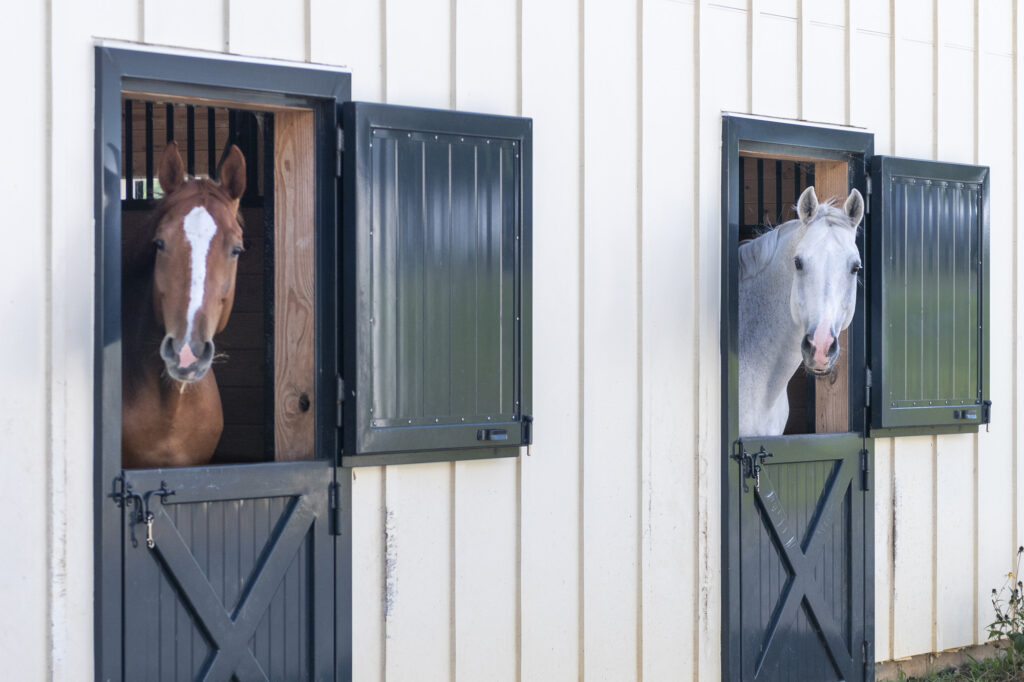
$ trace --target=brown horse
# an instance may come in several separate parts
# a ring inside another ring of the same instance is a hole
[[[219,392],[211,366],[215,351],[213,336],[226,326],[233,304],[238,258],[242,251],[242,229],[237,216],[239,201],[245,189],[245,159],[235,145],[227,152],[219,170],[220,183],[205,179],[185,180],[184,165],[175,142],[169,142],[163,154],[157,176],[165,194],[156,207],[145,236],[152,240],[145,248],[126,253],[122,279],[122,462],[125,467],[195,466],[210,461],[223,429],[223,414]]]

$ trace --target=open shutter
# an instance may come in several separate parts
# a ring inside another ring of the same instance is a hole
[[[530,385],[530,162],[532,122],[527,119],[349,102],[343,107],[344,145],[343,325],[344,353],[344,455],[346,465],[517,454],[516,447],[529,443]],[[383,460],[369,456],[395,452]]]
[[[872,428],[926,427],[971,426],[988,422],[988,203],[989,169],[985,167],[876,156],[872,161],[872,183],[869,279],[871,308]]]

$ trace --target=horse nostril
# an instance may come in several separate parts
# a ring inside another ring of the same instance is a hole
[[[174,359],[176,355],[174,348],[174,339],[169,335],[167,335],[161,344],[160,349],[160,354],[163,359]]]
[[[838,353],[838,339],[834,338],[832,343],[829,348],[828,355],[834,355]]]
[[[207,341],[204,345],[202,354],[201,359],[205,361],[210,361],[213,359],[215,347],[212,341]]]
[[[808,334],[803,338],[802,345],[802,350],[809,352],[813,352],[814,349],[813,340],[810,334]]]

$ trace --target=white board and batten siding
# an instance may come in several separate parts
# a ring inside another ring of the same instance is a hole
[[[719,382],[721,113],[731,111],[860,126],[875,134],[875,152],[984,164],[992,167],[992,431],[969,435],[878,440],[876,454],[876,659],[884,660],[983,642],[991,588],[1000,585],[1024,532],[1019,424],[1024,329],[1020,193],[1024,188],[1021,40],[1024,18],[1011,0],[637,0],[613,3],[570,0],[374,0],[344,4],[322,0],[186,2],[48,0],[5,11],[9,23],[4,84],[20,103],[3,111],[18,165],[7,164],[2,180],[19,199],[9,206],[0,258],[0,314],[9,333],[0,337],[6,379],[0,383],[0,441],[7,468],[2,487],[9,516],[0,525],[0,542],[19,549],[18,562],[5,562],[0,590],[0,659],[22,679],[77,679],[92,666],[92,502],[94,246],[93,239],[93,43],[102,38],[350,66],[356,99],[527,116],[534,118],[534,437],[533,456],[514,459],[358,469],[354,474],[354,673],[357,680],[709,680],[719,678],[721,613]]]

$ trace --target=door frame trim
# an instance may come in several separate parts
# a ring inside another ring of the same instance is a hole
[[[318,331],[316,449],[321,459],[331,459],[337,467],[338,435],[334,418],[339,351],[337,333],[320,333],[337,327],[338,273],[335,243],[340,207],[334,164],[341,104],[351,98],[351,74],[344,70],[307,65],[123,45],[99,41],[94,46],[95,70],[94,209],[95,231],[94,440],[94,578],[95,678],[120,681],[124,670],[123,637],[123,602],[122,513],[113,500],[121,467],[121,381],[120,258],[121,94],[125,89],[172,96],[210,97],[267,108],[297,106],[314,109],[316,142],[315,178],[336,180],[315,183],[315,205],[318,233],[316,326]],[[337,620],[336,669],[351,674],[351,529],[350,476],[345,469],[337,472],[340,515],[336,551],[336,569],[335,612],[349,618]]]
[[[869,203],[870,199],[865,191],[868,164],[873,154],[874,135],[870,132],[840,127],[824,127],[798,122],[726,114],[722,115],[720,369],[721,373],[721,515],[722,521],[721,551],[722,587],[721,618],[722,676],[724,680],[738,679],[741,668],[740,568],[738,564],[740,535],[740,507],[736,498],[743,492],[738,468],[729,456],[738,437],[738,294],[736,285],[740,215],[739,196],[739,152],[755,148],[774,153],[828,159],[847,158],[851,186],[860,189]],[[867,360],[866,309],[867,293],[862,286],[858,292],[857,313],[850,330],[850,424],[866,428],[864,400],[865,378],[863,368]],[[866,576],[873,574],[873,510],[867,508],[864,521],[867,537],[865,562]],[[865,579],[866,635],[873,639],[873,579]],[[857,237],[861,254],[870,254],[869,231],[866,226]],[[863,358],[865,362],[854,362],[852,358]]]

